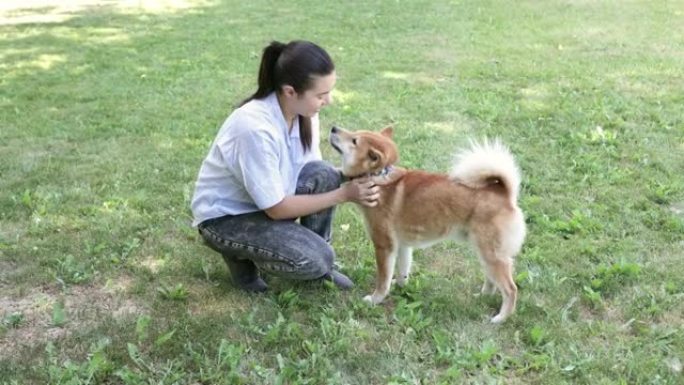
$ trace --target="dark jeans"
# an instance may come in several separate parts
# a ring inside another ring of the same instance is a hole
[[[261,271],[281,277],[300,280],[309,280],[319,278],[332,271],[335,254],[330,245],[334,207],[300,218],[300,223],[290,220],[272,220],[263,211],[233,216],[225,216],[204,221],[198,226],[200,234],[211,248],[220,253],[227,262],[231,259],[247,263],[251,262]],[[296,194],[315,194],[331,191],[339,187],[341,182],[341,174],[327,162],[315,161],[306,164],[298,177]]]

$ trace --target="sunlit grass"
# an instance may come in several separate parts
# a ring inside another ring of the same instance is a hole
[[[43,24],[54,24],[66,22],[76,17],[83,12],[96,12],[103,9],[130,14],[170,14],[190,11],[198,7],[210,5],[212,1],[204,0],[86,0],[71,0],[67,1],[55,0],[4,0],[0,5],[0,25]]]
[[[682,250],[684,227],[684,130],[682,5],[676,2],[497,2],[364,2],[344,3],[201,1],[0,1],[0,258],[0,384],[52,383],[443,384],[579,384],[680,384],[684,357]],[[329,126],[375,130],[392,124],[401,152],[401,166],[448,172],[455,152],[471,138],[500,137],[514,152],[524,173],[520,198],[530,232],[514,274],[521,293],[516,314],[498,328],[487,322],[499,305],[499,297],[477,296],[483,274],[475,255],[466,245],[448,242],[415,253],[415,275],[407,288],[394,288],[385,305],[371,308],[359,300],[372,288],[375,271],[373,248],[358,210],[349,204],[338,206],[333,244],[343,270],[356,282],[356,289],[344,293],[316,282],[300,283],[267,277],[270,293],[249,296],[233,289],[223,260],[203,243],[191,223],[189,205],[199,165],[224,118],[242,98],[254,91],[260,51],[270,40],[312,39],[328,49],[336,62],[339,77],[332,105],[321,113],[322,154],[333,163],[340,160],[326,142]]]

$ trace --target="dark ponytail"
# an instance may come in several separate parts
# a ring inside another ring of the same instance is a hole
[[[264,48],[258,75],[258,87],[255,93],[243,101],[240,105],[241,106],[254,99],[263,99],[276,89],[275,78],[275,67],[280,56],[286,45],[277,41],[273,41],[265,48]]]
[[[255,93],[240,103],[240,107],[253,99],[262,99],[268,96],[272,91],[281,92],[282,85],[289,85],[298,93],[303,93],[311,87],[312,76],[325,76],[331,74],[335,68],[332,60],[326,51],[314,43],[306,41],[294,41],[284,44],[273,40],[263,51],[258,77],[258,87]],[[310,149],[312,138],[310,118],[299,116],[300,140],[306,152]]]

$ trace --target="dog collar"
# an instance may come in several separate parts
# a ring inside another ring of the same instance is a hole
[[[393,165],[389,165],[387,166],[381,170],[375,173],[371,173],[367,174],[367,176],[372,177],[376,177],[378,176],[383,177],[389,175],[394,169]],[[342,178],[342,182],[346,182],[362,177],[362,175],[351,177],[344,175],[340,169],[340,174]]]
[[[392,165],[389,165],[387,166],[381,170],[375,173],[369,174],[370,176],[375,177],[379,176],[383,177],[391,173],[393,170],[394,169]]]

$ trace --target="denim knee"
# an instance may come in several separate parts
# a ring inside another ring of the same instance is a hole
[[[320,251],[320,257],[312,261],[310,273],[310,279],[314,279],[319,278],[327,274],[332,270],[335,254],[332,247],[327,247]]]
[[[338,169],[334,168],[330,163],[323,161],[311,161],[304,165],[298,177],[298,190],[304,193],[321,193],[331,191],[339,187],[342,181],[342,176]],[[306,191],[301,191],[303,189]]]

